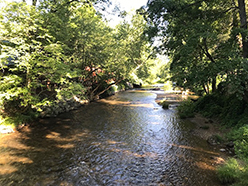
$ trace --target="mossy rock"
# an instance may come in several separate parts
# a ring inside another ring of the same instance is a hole
[[[166,101],[162,101],[158,104],[161,105],[163,109],[169,109],[169,103]]]

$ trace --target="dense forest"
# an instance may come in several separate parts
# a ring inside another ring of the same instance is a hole
[[[132,16],[132,20],[126,19],[114,27],[109,26],[108,21],[103,13],[111,2],[106,0],[32,0],[32,5],[28,5],[24,0],[20,2],[3,3],[0,13],[0,121],[5,124],[12,123],[16,125],[28,122],[38,117],[56,115],[60,112],[68,111],[84,103],[108,95],[117,90],[123,90],[132,84],[153,83],[156,79],[164,83],[168,78],[178,87],[191,90],[202,97],[196,102],[188,101],[180,106],[185,107],[184,111],[197,112],[207,117],[219,118],[224,127],[231,129],[226,138],[234,142],[236,155],[243,162],[240,164],[232,158],[224,167],[219,167],[219,175],[223,183],[233,183],[237,185],[248,185],[247,175],[248,171],[247,161],[248,155],[248,55],[247,1],[238,0],[149,0],[146,6],[140,8]],[[165,64],[160,60],[155,58],[157,54],[169,57],[169,63]],[[117,11],[118,15],[125,18],[127,12]],[[193,113],[186,113],[186,117]]]
[[[114,28],[110,27],[106,18],[101,12],[110,5],[110,1],[84,1],[70,0],[48,1],[44,0],[38,1],[33,0],[31,6],[25,2],[15,2],[3,3],[0,13],[0,69],[0,103],[1,121],[5,123],[15,123],[16,125],[24,123],[41,116],[56,116],[58,113],[70,110],[88,101],[91,101],[110,94],[117,89],[124,89],[134,83],[139,84],[144,81],[151,81],[150,71],[154,71],[153,76],[154,80],[164,72],[155,69],[160,68],[162,64],[161,60],[157,60],[154,66],[155,54],[149,42],[147,31],[148,25],[144,18],[142,13],[133,13],[131,19],[126,19],[125,16],[130,17],[127,12],[121,11],[114,11],[125,19]]]

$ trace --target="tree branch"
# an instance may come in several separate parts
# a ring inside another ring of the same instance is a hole
[[[97,94],[97,96],[101,95],[102,94],[106,91],[110,89],[112,85],[114,85],[120,83],[122,80],[123,79],[119,80],[116,82],[114,82],[110,84],[102,91]]]
[[[209,53],[207,45],[206,38],[204,38],[203,41],[204,49],[200,44],[199,46],[203,52],[209,59],[211,62],[216,63],[214,59],[210,53]]]

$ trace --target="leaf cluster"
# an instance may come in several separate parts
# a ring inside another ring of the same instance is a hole
[[[27,115],[41,111],[42,106],[52,105],[59,100],[64,100],[69,99],[76,95],[81,98],[87,97],[93,99],[111,88],[112,85],[119,83],[130,78],[130,74],[140,65],[145,63],[150,52],[148,41],[143,33],[147,26],[142,16],[138,14],[133,16],[131,22],[123,22],[115,28],[111,28],[96,11],[93,4],[100,1],[76,1],[60,0],[55,3],[52,1],[43,1],[37,6],[29,5],[15,2],[6,4],[2,9],[0,15],[0,66],[1,70],[0,75],[0,106],[6,116],[16,116],[21,113]]]
[[[246,81],[245,77],[236,76],[242,68],[243,61],[239,59],[242,57],[242,45],[240,40],[242,34],[246,35],[247,30],[240,27],[239,14],[237,7],[233,1],[222,1],[218,0],[210,1],[193,1],[183,0],[179,1],[173,0],[156,0],[148,2],[147,17],[150,26],[149,37],[159,37],[162,43],[158,50],[169,55],[171,62],[170,68],[172,81],[176,82],[178,86],[197,90],[202,89],[206,94],[216,90],[217,84],[230,78],[237,78],[242,82]],[[243,91],[237,94],[237,96],[245,92]],[[244,71],[240,74],[245,74]],[[234,88],[238,91],[237,87]]]

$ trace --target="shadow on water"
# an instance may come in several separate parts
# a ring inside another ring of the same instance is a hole
[[[145,92],[138,92],[128,91],[116,95],[82,107],[77,110],[63,114],[56,118],[40,119],[35,125],[25,128],[22,132],[18,132],[0,137],[0,185],[103,185],[207,185],[216,186],[220,185],[216,177],[213,157],[219,156],[219,153],[210,148],[206,142],[189,133],[195,125],[187,121],[178,119],[174,110],[163,110],[154,101],[156,95]]]

